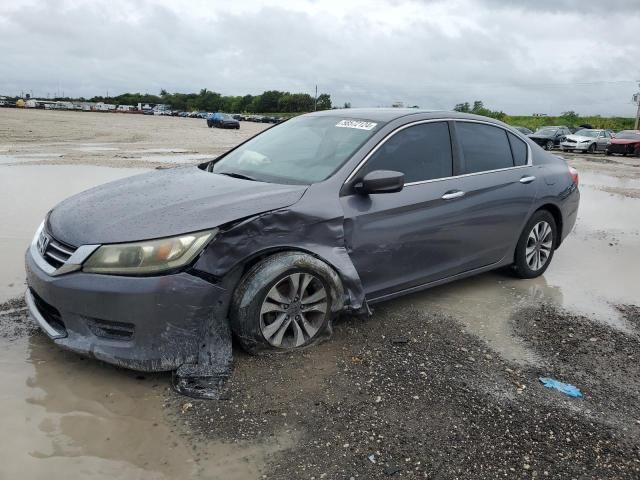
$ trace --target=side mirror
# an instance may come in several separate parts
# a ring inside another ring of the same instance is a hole
[[[398,192],[402,190],[404,186],[404,174],[396,171],[380,170],[376,170],[367,174],[353,186],[357,193],[366,194],[391,193]]]

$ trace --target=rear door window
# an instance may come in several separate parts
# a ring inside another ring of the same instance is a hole
[[[405,183],[415,182],[449,177],[452,175],[453,163],[449,127],[447,122],[433,122],[414,125],[403,129],[387,140],[369,159],[359,176],[363,176],[374,170],[388,170],[402,172],[405,176]]]
[[[464,122],[456,121],[456,130],[461,148],[464,164],[463,173],[473,173],[508,168],[514,166],[514,162],[509,141],[505,130],[501,128],[479,123]]]

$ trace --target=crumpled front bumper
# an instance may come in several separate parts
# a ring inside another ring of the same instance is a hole
[[[561,149],[566,150],[582,150],[586,151],[589,147],[590,143],[576,143],[562,142],[560,145]]]
[[[51,276],[41,269],[33,257],[33,250],[29,249],[26,254],[27,291],[26,298],[31,315],[41,326],[44,332],[60,347],[116,365],[140,371],[172,371],[184,364],[197,362],[202,339],[205,338],[217,304],[230,296],[226,289],[185,272],[153,277],[131,277],[90,274],[80,271],[58,276]]]

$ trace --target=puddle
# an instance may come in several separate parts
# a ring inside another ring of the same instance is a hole
[[[0,362],[4,387],[0,396],[0,408],[6,413],[3,417],[3,436],[12,440],[4,443],[0,452],[1,478],[46,478],[52,480],[64,480],[90,475],[92,479],[132,478],[143,479],[204,478],[208,479],[241,480],[259,477],[259,467],[265,463],[267,456],[278,450],[292,446],[292,440],[285,436],[276,436],[268,443],[255,446],[206,442],[196,449],[176,432],[164,416],[162,400],[171,376],[165,374],[143,375],[118,369],[54,348],[42,334],[1,345]]]
[[[196,164],[206,160],[211,160],[216,158],[216,155],[208,154],[179,154],[177,155],[144,155],[138,158],[138,160],[149,162],[160,163],[183,164]]]
[[[47,212],[59,202],[69,196],[96,185],[147,171],[146,169],[115,168],[88,166],[17,165],[0,167],[0,204],[6,206],[0,210],[0,242],[3,266],[0,278],[0,302],[24,293],[24,278],[23,255],[35,231]]]
[[[293,447],[293,439],[287,435],[274,436],[270,441],[257,445],[229,444],[206,441],[194,445],[178,433],[179,425],[165,417],[163,406],[165,389],[169,386],[170,374],[144,374],[123,370],[58,349],[42,334],[10,339],[0,337],[0,374],[4,385],[0,392],[0,409],[3,413],[2,428],[6,439],[0,452],[0,478],[23,478],[59,480],[89,476],[93,479],[134,478],[141,480],[187,478],[238,480],[257,477],[268,456],[282,449]],[[0,171],[0,200],[7,208],[0,209],[0,248],[3,264],[0,280],[0,302],[24,293],[23,253],[39,223],[51,207],[68,196],[101,183],[148,171],[144,169],[120,169],[90,166],[21,166],[2,167]],[[6,320],[16,309],[0,311]]]
[[[186,154],[192,152],[189,150],[177,148],[151,148],[153,149],[129,150],[124,151],[125,153],[146,154]]]
[[[22,153],[20,154],[0,154],[0,165],[14,164],[18,163],[22,163],[62,158],[64,154],[54,153]]]
[[[601,191],[601,187],[637,181],[601,175],[585,174],[581,192],[581,201],[577,225],[554,256],[552,263],[543,277],[529,280],[516,279],[500,272],[493,272],[452,283],[390,302],[390,307],[407,308],[436,309],[453,316],[464,323],[468,331],[482,338],[505,358],[514,362],[535,364],[540,360],[511,334],[510,318],[523,307],[545,301],[608,324],[622,330],[627,330],[631,327],[625,323],[615,304],[638,304],[640,300],[640,255],[640,200]]]
[[[76,151],[89,152],[93,152],[112,151],[116,151],[121,150],[117,147],[97,146],[86,146],[82,147],[77,147],[72,149]]]

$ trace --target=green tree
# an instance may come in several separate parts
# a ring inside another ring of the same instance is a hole
[[[574,111],[565,111],[567,112],[562,112],[561,117],[568,125],[575,125],[579,120],[579,115]]]
[[[467,102],[463,102],[465,103],[461,103],[457,104],[454,108],[454,111],[466,113],[468,113],[471,111],[470,104]]]
[[[316,106],[317,110],[326,110],[331,109],[332,105],[331,99],[329,94],[324,93],[319,95],[316,102]]]

